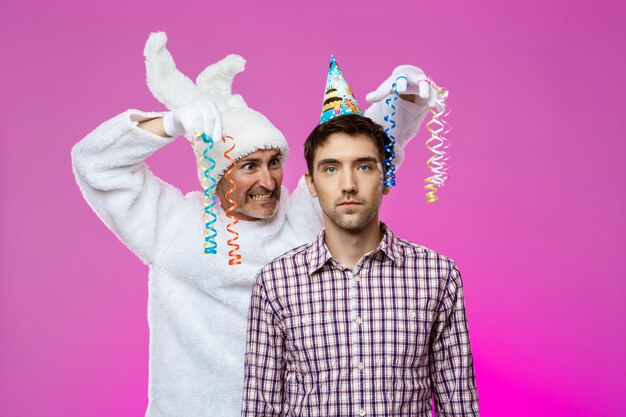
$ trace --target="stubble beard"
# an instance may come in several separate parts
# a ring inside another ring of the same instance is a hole
[[[254,189],[250,192],[259,191],[264,194],[264,191],[270,192],[274,194],[274,201],[261,204],[261,208],[257,209],[249,207],[248,200],[248,195],[241,196],[239,199],[235,200],[237,206],[231,211],[234,213],[238,213],[257,220],[272,218],[277,212],[280,199],[280,190],[268,191],[270,190],[256,190]],[[221,201],[227,201],[225,186],[221,179],[217,186],[217,190]]]
[[[265,190],[271,192],[274,196],[274,200],[271,202],[261,203],[261,208],[253,208],[249,206],[252,204],[248,204],[248,197],[247,195],[243,197],[244,202],[238,202],[237,208],[232,211],[257,219],[265,219],[272,218],[277,212],[280,199],[280,191],[276,189],[274,191]],[[254,190],[252,191],[259,191],[259,190]],[[260,190],[261,191],[266,191],[264,190]]]
[[[354,234],[359,233],[364,230],[369,223],[375,216],[377,212],[377,209],[373,207],[369,207],[366,211],[359,212],[354,209],[344,209],[343,213],[339,213],[338,206],[333,211],[333,212],[326,215],[333,223],[336,227],[343,231]]]
[[[240,205],[233,211],[256,219],[265,219],[272,218],[276,214],[278,207],[278,200],[274,203],[268,203],[264,205],[262,209],[255,209],[249,208],[247,204]]]

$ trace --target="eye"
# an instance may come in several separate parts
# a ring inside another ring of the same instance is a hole
[[[329,166],[325,168],[324,167],[323,172],[327,173],[332,174],[337,172],[337,168],[333,166]]]
[[[241,168],[242,169],[245,171],[249,171],[253,170],[254,166],[254,164],[252,163],[246,163],[242,165]]]
[[[274,167],[282,165],[280,159],[276,158],[277,159],[273,159],[269,162],[269,166]]]
[[[369,165],[365,164],[358,166],[358,170],[363,171],[368,171],[372,170],[372,167]]]

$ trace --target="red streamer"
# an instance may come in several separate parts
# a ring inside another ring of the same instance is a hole
[[[241,256],[238,252],[240,248],[240,245],[236,243],[240,234],[231,228],[238,223],[238,218],[233,213],[237,206],[237,202],[233,200],[229,197],[236,189],[235,181],[230,178],[230,177],[236,166],[235,160],[231,158],[229,154],[235,148],[234,140],[231,136],[222,137],[222,141],[229,139],[233,141],[233,145],[229,149],[224,152],[224,156],[232,165],[224,175],[225,180],[232,186],[225,192],[225,198],[230,205],[228,209],[225,210],[226,216],[232,220],[226,227],[227,232],[231,233],[233,237],[227,241],[228,246],[233,248],[228,252],[229,258],[228,262],[230,266],[235,265],[241,265]]]

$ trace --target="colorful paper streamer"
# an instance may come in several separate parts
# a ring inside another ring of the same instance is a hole
[[[213,149],[214,143],[211,137],[203,132],[195,137],[200,138],[204,149],[200,149],[197,153],[198,157],[197,164],[204,174],[201,180],[201,185],[204,191],[202,200],[204,208],[203,216],[203,220],[205,224],[204,237],[204,254],[217,254],[217,245],[216,240],[217,232],[214,226],[217,219],[214,209],[216,205],[215,189],[216,187],[216,180],[211,174],[216,165],[215,161],[207,154]],[[195,141],[191,143],[193,147]],[[201,146],[199,144],[194,146]]]
[[[226,242],[232,249],[228,252],[229,260],[228,262],[230,266],[235,265],[241,265],[241,256],[238,252],[241,246],[235,242],[238,240],[239,234],[231,228],[238,223],[238,218],[233,213],[237,207],[237,202],[229,197],[236,189],[236,185],[234,180],[230,176],[236,167],[236,161],[229,155],[235,146],[234,140],[231,136],[222,137],[222,141],[226,141],[226,139],[232,140],[233,144],[229,149],[224,152],[224,157],[232,164],[224,176],[225,180],[231,185],[225,193],[225,198],[229,204],[228,208],[225,212],[227,217],[228,217],[232,220],[226,227],[227,232],[232,234],[234,236]]]
[[[446,137],[447,133],[450,131],[449,126],[444,119],[450,112],[445,103],[448,96],[448,91],[438,86],[431,80],[429,80],[430,85],[438,91],[438,97],[435,102],[435,106],[429,109],[433,117],[426,124],[427,129],[430,133],[430,137],[426,142],[426,147],[434,154],[427,160],[427,166],[433,174],[425,180],[426,198],[427,203],[431,203],[438,200],[437,189],[443,186],[449,175],[449,162],[450,156],[446,151],[450,144]]]
[[[383,182],[384,186],[396,186],[395,175],[395,170],[396,168],[392,161],[395,157],[394,146],[397,140],[391,131],[395,129],[396,125],[394,118],[396,111],[395,101],[399,99],[399,94],[397,90],[397,81],[403,78],[407,80],[406,76],[399,76],[391,86],[395,94],[385,100],[386,104],[391,108],[391,113],[385,116],[384,119],[388,125],[385,130],[385,132],[389,138],[389,142],[384,147],[387,156],[384,161],[384,178]]]

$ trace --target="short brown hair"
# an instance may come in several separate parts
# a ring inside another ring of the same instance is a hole
[[[309,174],[313,175],[313,166],[315,151],[324,144],[327,138],[334,133],[344,133],[351,136],[362,134],[371,138],[374,142],[379,153],[380,161],[382,164],[388,155],[384,147],[390,142],[388,137],[381,126],[366,117],[353,114],[347,114],[345,115],[337,116],[315,127],[308,137],[304,145],[304,153]]]

